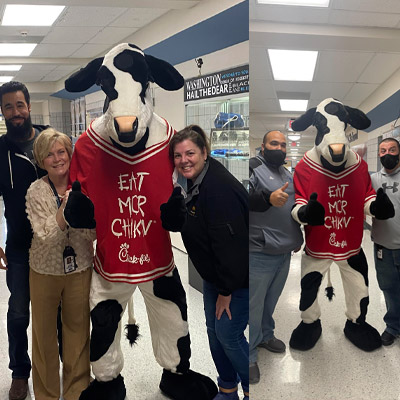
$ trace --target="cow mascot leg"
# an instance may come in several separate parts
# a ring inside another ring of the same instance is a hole
[[[160,216],[160,205],[167,201],[173,188],[172,176],[173,162],[169,155],[169,143],[175,132],[168,122],[154,113],[150,84],[154,81],[160,88],[171,91],[181,89],[185,80],[174,67],[165,61],[146,54],[134,44],[123,43],[114,47],[103,57],[97,58],[71,76],[64,84],[69,92],[81,92],[96,84],[100,85],[106,96],[104,114],[93,121],[76,143],[70,169],[70,181],[81,181],[82,191],[93,203],[96,223],[97,243],[94,261],[95,271],[91,291],[91,311],[92,325],[91,362],[96,379],[82,394],[80,400],[124,400],[126,392],[122,375],[123,360],[120,345],[122,313],[137,286],[144,297],[150,325],[154,352],[157,360],[164,369],[160,385],[161,390],[175,400],[212,400],[218,392],[216,385],[211,379],[189,369],[190,347],[187,318],[185,293],[175,267],[169,234],[162,226]],[[78,205],[71,214],[80,222],[85,215]],[[128,329],[128,336],[133,342],[136,330],[132,325]]]
[[[371,351],[381,347],[381,339],[378,331],[366,322],[366,315],[369,302],[368,285],[368,264],[362,248],[358,254],[353,256],[346,261],[338,262],[341,274],[346,303],[346,313],[347,319],[344,330],[345,336],[357,347],[365,351]]]
[[[188,330],[186,296],[177,269],[170,273],[155,280],[137,285],[144,298],[148,315],[154,354],[158,363],[164,368],[159,388],[167,395],[176,400],[185,400],[189,397],[194,400],[212,399],[217,393],[215,386],[211,379],[189,369],[190,347],[190,338]],[[98,274],[94,274],[92,282],[91,313],[92,329],[90,355],[93,372],[96,378],[80,396],[80,400],[125,400],[126,392],[124,379],[121,375],[124,361],[120,343],[121,335],[121,320],[123,311],[137,286],[121,283],[111,283],[101,278]],[[138,332],[136,325],[130,325],[126,328],[136,333],[128,335],[131,345],[135,342]],[[110,300],[110,296],[114,295],[114,299]]]
[[[320,337],[322,330],[320,318],[321,312],[318,301],[318,292],[323,278],[330,266],[332,262],[331,260],[322,260],[316,259],[305,254],[303,254],[301,262],[301,290],[300,307],[302,321],[292,333],[289,344],[292,348],[303,351],[311,349],[316,343]]]

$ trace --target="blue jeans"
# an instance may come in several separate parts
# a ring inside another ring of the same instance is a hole
[[[29,378],[31,369],[31,361],[28,354],[28,344],[27,329],[29,325],[30,317],[29,267],[28,252],[18,251],[7,251],[6,247],[6,255],[8,263],[8,269],[6,273],[6,280],[8,288],[10,292],[7,317],[7,328],[9,344],[9,367],[12,371],[12,378]]]
[[[384,295],[387,311],[383,319],[386,324],[386,331],[395,336],[400,335],[400,249],[393,250],[382,248],[382,259],[378,259],[377,254],[378,246],[374,243],[374,255],[378,284]]]
[[[216,288],[213,284],[203,281],[203,296],[207,330],[211,353],[217,370],[219,375],[218,380],[219,386],[228,389],[235,388],[240,381],[244,392],[249,392],[249,372],[248,368],[249,362],[248,356],[249,346],[244,333],[248,323],[249,315],[249,309],[248,305],[249,289],[239,289],[233,292],[230,305],[230,310],[232,318],[230,321],[225,311],[218,321],[215,315],[216,313],[216,303],[218,296],[218,292]]]
[[[249,252],[249,274],[250,296],[249,300],[250,318],[249,324],[250,330],[250,338],[249,342],[250,348],[250,362],[253,363],[257,361],[257,347],[261,342],[265,342],[271,339],[274,335],[275,323],[272,316],[279,298],[283,289],[288,275],[291,256],[291,253],[276,255],[270,255],[263,253]]]

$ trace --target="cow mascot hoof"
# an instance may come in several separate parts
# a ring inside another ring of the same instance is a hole
[[[123,377],[119,374],[116,378],[111,381],[105,382],[101,382],[94,380],[89,386],[89,387],[82,392],[78,400],[125,400],[126,394],[126,390]]]
[[[381,338],[378,331],[372,326],[365,322],[358,324],[351,321],[347,320],[345,325],[344,332],[345,336],[357,347],[367,352],[372,351],[382,346]]]
[[[164,369],[159,387],[163,393],[175,400],[212,400],[217,395],[218,391],[217,387],[213,381],[210,378],[191,370],[183,374],[176,374]]]
[[[298,350],[305,351],[309,350],[314,347],[314,346],[320,337],[322,332],[321,322],[319,318],[318,320],[310,324],[307,324],[302,321],[292,333],[289,344],[291,348]]]

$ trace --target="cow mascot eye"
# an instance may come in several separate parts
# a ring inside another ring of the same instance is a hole
[[[302,321],[291,335],[290,344],[292,348],[305,351],[311,349],[319,339],[322,331],[318,301],[318,291],[324,276],[328,275],[327,297],[332,300],[334,293],[330,278],[330,265],[335,262],[340,269],[346,301],[346,313],[344,334],[355,346],[365,351],[371,351],[381,346],[381,339],[377,330],[366,322],[367,307],[369,302],[368,291],[368,268],[367,261],[361,246],[363,235],[364,213],[381,219],[394,217],[394,208],[388,197],[382,193],[376,194],[372,186],[367,164],[358,154],[351,150],[345,131],[348,125],[361,130],[370,127],[370,119],[360,110],[352,108],[331,97],[320,103],[317,107],[309,110],[291,124],[294,131],[303,131],[314,125],[317,130],[314,147],[308,151],[296,166],[294,176],[295,204],[292,210],[292,217],[300,224],[304,225],[306,243],[301,266],[302,270],[300,307]]]
[[[169,143],[175,132],[167,121],[153,113],[149,83],[153,81],[166,90],[178,90],[183,86],[184,80],[177,70],[167,62],[145,54],[135,45],[124,43],[116,46],[102,58],[94,60],[66,80],[65,86],[68,91],[75,92],[83,91],[98,83],[106,96],[104,114],[93,121],[77,141],[71,162],[70,179],[81,183],[82,192],[93,202],[96,225],[97,243],[94,265],[96,272],[92,277],[90,298],[92,327],[90,346],[90,358],[95,379],[81,394],[80,400],[94,399],[124,400],[126,395],[124,380],[121,374],[123,363],[119,331],[123,312],[128,304],[129,321],[125,331],[131,344],[138,338],[138,329],[133,314],[133,306],[130,300],[137,285],[144,296],[150,325],[153,345],[158,362],[163,369],[160,387],[165,394],[174,399],[212,400],[218,392],[216,385],[211,379],[189,369],[190,343],[187,320],[187,309],[185,292],[175,265],[168,232],[162,226],[160,215],[160,206],[167,201],[173,189],[172,177],[173,164],[169,156]],[[80,210],[79,200],[69,208],[69,216]],[[130,356],[129,362],[135,364],[134,356]]]

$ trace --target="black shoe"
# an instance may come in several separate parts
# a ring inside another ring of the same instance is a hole
[[[384,346],[388,346],[394,343],[394,341],[396,338],[396,337],[385,330],[382,334],[381,337],[382,343]]]

